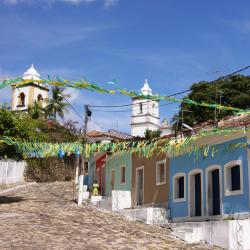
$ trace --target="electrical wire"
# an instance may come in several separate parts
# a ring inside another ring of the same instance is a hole
[[[131,104],[112,105],[89,105],[92,111],[101,112],[112,113],[116,113],[131,112],[132,110],[133,109],[123,110],[111,110],[95,109],[92,108],[113,108],[128,107],[140,104],[138,103],[129,103]],[[218,78],[214,80],[209,82],[211,84],[224,79],[241,72],[249,68],[250,68],[250,65],[223,76]],[[64,97],[64,98],[69,104],[73,111],[79,116],[82,121],[84,121],[84,119],[78,112],[70,102]],[[188,89],[183,91],[171,94],[165,97],[170,97],[185,93],[192,91],[190,90],[192,89]],[[169,102],[171,103],[166,103],[159,105],[160,107],[170,105],[175,103],[177,102]],[[149,102],[149,100],[140,103],[144,104]]]
[[[116,112],[132,112],[132,109],[122,110],[110,110],[96,109],[91,109],[92,111],[103,112],[111,113]],[[162,107],[160,106],[165,106],[170,105],[175,103],[177,102],[169,102],[171,103],[166,103],[158,106]],[[147,110],[147,108],[143,108],[143,110]]]
[[[250,65],[245,67],[228,74],[224,76],[218,78],[212,81],[208,82],[208,83],[212,84],[216,82],[224,79],[241,72],[246,70],[246,69],[250,68]],[[91,105],[88,107],[95,108],[111,108],[126,107],[136,105],[138,104],[129,103],[131,104],[114,105]],[[165,97],[172,97],[181,94],[186,93],[192,91],[191,89],[188,89],[183,91],[175,93],[169,95]],[[141,102],[144,103],[148,103],[146,102]]]
[[[73,111],[78,115],[80,119],[84,122],[84,119],[74,107],[68,100],[64,95],[63,97],[70,106]]]

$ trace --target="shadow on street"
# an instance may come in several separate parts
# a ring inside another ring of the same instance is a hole
[[[7,204],[20,202],[26,200],[22,198],[24,197],[12,196],[0,196],[0,205],[3,204]]]

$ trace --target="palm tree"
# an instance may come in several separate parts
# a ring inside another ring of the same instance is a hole
[[[160,137],[161,133],[161,131],[159,129],[154,131],[147,129],[146,128],[145,134],[144,132],[145,137],[147,140],[151,140],[151,139]]]
[[[69,94],[65,94],[63,93],[65,89],[63,88],[58,87],[54,87],[53,89],[52,87],[52,98],[50,98],[47,100],[47,104],[46,109],[47,113],[52,116],[54,121],[56,121],[56,118],[57,114],[58,114],[60,118],[64,119],[64,114],[65,110],[67,112],[69,111],[65,108],[69,105],[67,102],[64,102],[64,99],[71,96]]]
[[[36,101],[32,104],[34,105],[29,106],[28,109],[28,113],[32,119],[37,119],[42,117],[46,117],[46,113],[44,108],[42,108],[39,102]]]

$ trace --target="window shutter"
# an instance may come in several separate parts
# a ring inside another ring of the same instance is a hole
[[[177,198],[184,198],[184,177],[183,176],[179,178],[179,184],[178,182],[179,186],[179,197]]]
[[[241,166],[237,165],[231,168],[231,189],[232,191],[239,190],[240,190],[241,186],[240,188],[240,167]]]

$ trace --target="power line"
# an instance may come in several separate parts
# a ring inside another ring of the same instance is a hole
[[[112,108],[121,107],[125,107],[137,105],[140,103],[134,103],[136,104],[131,103],[129,104],[113,105],[91,105],[88,107],[97,108]],[[148,100],[144,102],[139,102],[143,104],[146,103],[150,102],[150,100]]]
[[[228,74],[224,76],[218,78],[212,81],[208,82],[208,83],[212,84],[213,83],[224,79],[241,72],[249,68],[250,68],[250,65],[245,67]],[[113,108],[126,107],[136,105],[138,104],[134,104],[130,103],[131,104],[114,105],[91,105],[88,107],[99,108]],[[186,89],[188,90],[181,91],[164,97],[172,97],[181,94],[186,93],[191,91],[191,89]],[[141,102],[143,103],[147,103],[148,101],[146,102]]]
[[[86,121],[85,120],[78,112],[74,107],[68,100],[64,95],[63,97],[70,106],[73,111],[79,116],[82,121]]]
[[[130,104],[112,105],[89,105],[90,108],[113,108],[128,107],[136,105],[139,105],[139,103],[134,103],[136,104],[131,103]],[[214,80],[209,82],[211,84],[224,79],[241,72],[249,68],[250,68],[250,65],[249,65],[224,76],[218,78]],[[132,110],[133,109],[123,110],[110,110],[96,109],[92,109],[92,110],[97,112],[116,113],[131,112]],[[64,97],[64,98],[69,104],[73,111],[79,116],[82,121],[84,121],[84,119],[78,112],[70,102]],[[165,97],[170,97],[185,93],[191,91],[191,89],[189,89],[179,92],[167,96]],[[171,103],[166,103],[159,105],[160,107],[170,105],[175,103],[177,102],[169,102]],[[140,102],[143,104],[147,103],[151,100],[148,100],[144,102]]]
[[[132,110],[133,109],[121,110],[110,110],[96,109],[91,109],[92,111],[103,112],[109,113],[120,112],[131,112]],[[171,103],[166,103],[158,106],[162,107],[160,106],[165,106],[170,105],[175,103],[177,102],[169,102]],[[143,108],[143,110],[147,110],[147,108]]]
[[[95,109],[91,109],[92,111],[103,112],[128,112],[133,111],[131,109],[127,110],[109,110]]]

